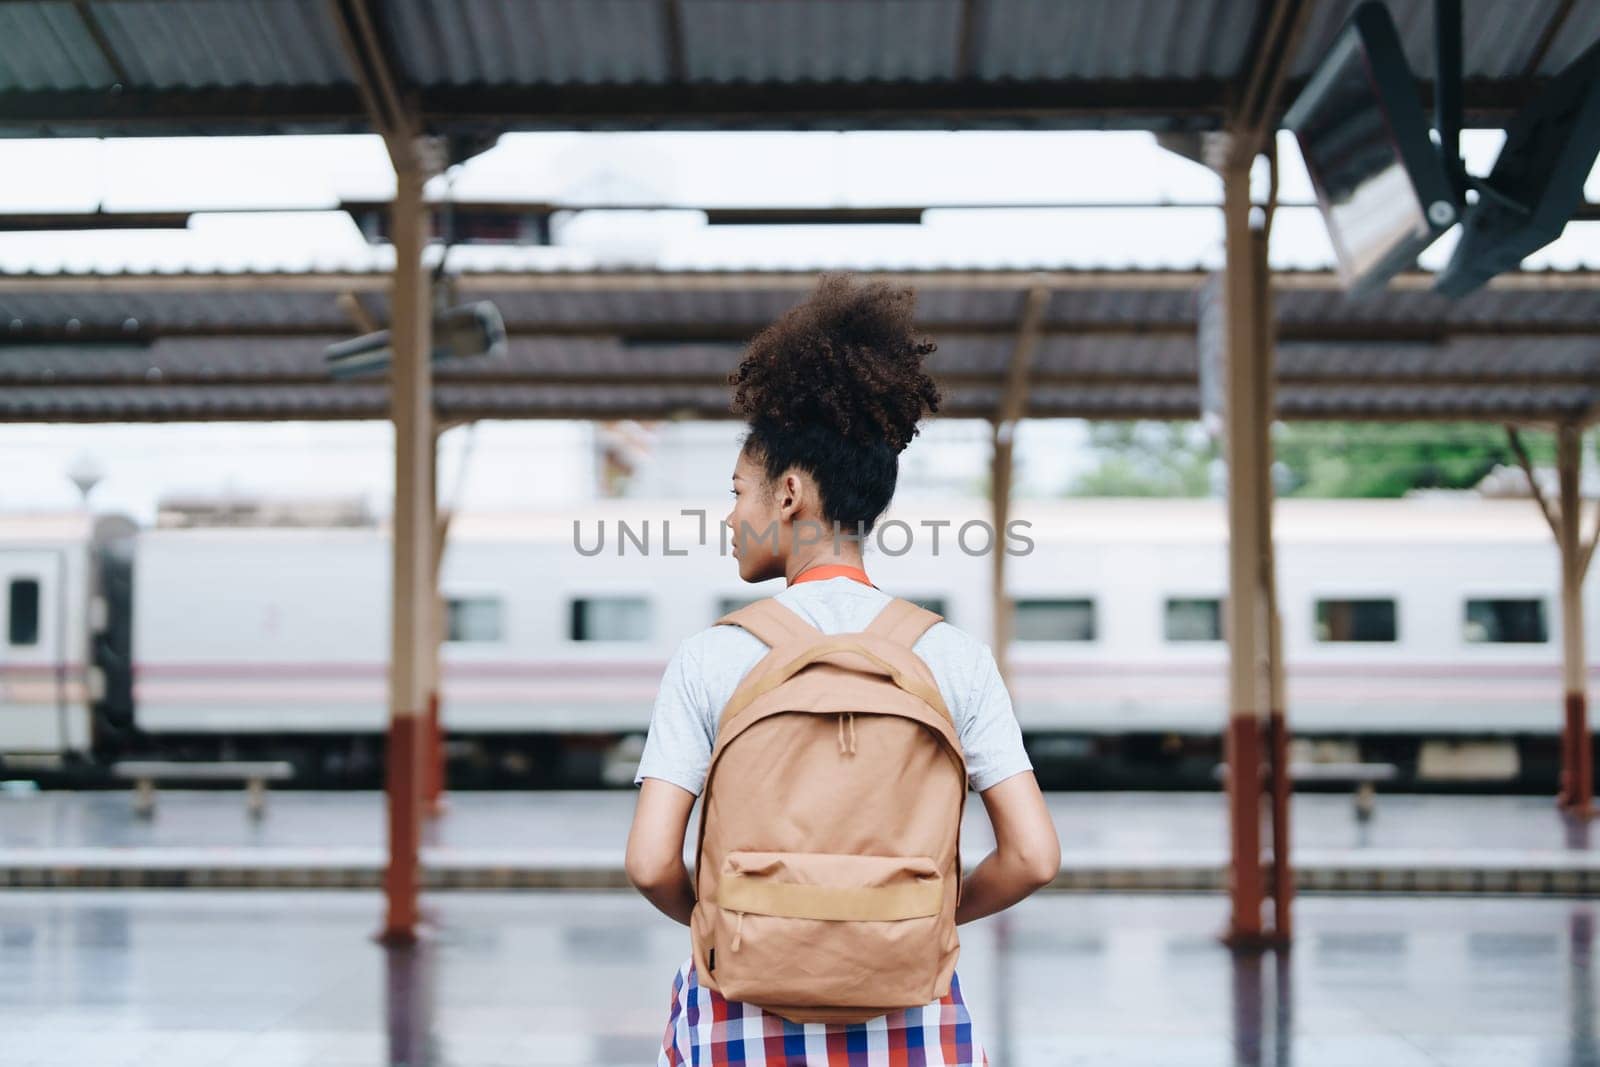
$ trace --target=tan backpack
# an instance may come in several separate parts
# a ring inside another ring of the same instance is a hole
[[[960,892],[959,831],[969,781],[960,739],[931,671],[911,647],[942,616],[896,597],[863,632],[826,635],[771,597],[723,616],[716,623],[739,625],[770,646],[767,655],[744,677],[722,712],[703,789],[691,932],[694,960],[701,984],[795,1022],[858,1022],[905,1007],[924,1005],[947,994],[959,951],[955,914]]]

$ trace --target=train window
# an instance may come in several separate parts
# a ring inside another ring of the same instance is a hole
[[[1086,598],[1071,599],[1019,599],[1014,601],[1013,624],[1013,639],[1020,641],[1093,641],[1096,637],[1096,619],[1094,602]]]
[[[8,603],[8,641],[13,646],[33,646],[39,643],[40,615],[40,581],[35,578],[15,578],[10,581]]]
[[[503,603],[499,598],[485,597],[452,597],[447,600],[448,619],[446,640],[450,642],[497,642],[503,640]]]
[[[1189,641],[1222,641],[1221,599],[1215,598],[1168,598],[1165,603],[1164,628],[1165,639],[1170,642]]]
[[[570,639],[576,641],[645,641],[651,637],[651,616],[649,600],[639,597],[594,597],[574,599],[571,603],[571,622]]]
[[[1544,602],[1542,598],[1475,598],[1465,601],[1464,640],[1471,643],[1543,643],[1549,641]]]
[[[1375,599],[1320,599],[1316,601],[1315,617],[1316,639],[1320,642],[1397,642],[1397,605],[1393,599]]]

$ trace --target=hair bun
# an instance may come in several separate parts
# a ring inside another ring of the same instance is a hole
[[[886,444],[897,454],[909,444],[925,414],[937,411],[941,396],[937,384],[922,369],[923,358],[938,347],[932,340],[915,336],[914,328],[915,291],[878,281],[859,284],[849,272],[823,273],[811,298],[787,311],[752,339],[738,368],[727,379],[733,390],[731,411],[752,420],[769,420],[783,427],[821,423],[862,444]]]

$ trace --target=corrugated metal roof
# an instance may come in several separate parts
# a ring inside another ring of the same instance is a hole
[[[131,318],[134,328],[172,332],[234,328],[299,330],[345,330],[351,320],[338,302],[342,293],[359,293],[369,311],[383,315],[390,276],[374,272],[126,274],[0,274],[0,330],[64,329],[75,318],[81,327],[118,327]],[[513,328],[579,327],[598,323],[626,334],[630,326],[655,323],[763,325],[801,299],[814,283],[815,271],[622,271],[466,272],[456,282],[464,299],[492,299]],[[1463,301],[1449,300],[1426,288],[1427,275],[1409,276],[1390,288],[1356,298],[1346,293],[1330,272],[1277,272],[1274,306],[1278,321],[1300,334],[1318,323],[1404,327],[1441,334],[1463,329],[1600,332],[1600,271],[1512,272]],[[1193,325],[1197,285],[1206,272],[1185,270],[987,271],[920,270],[890,273],[916,289],[918,316],[926,322],[1010,326],[1020,320],[1025,293],[1035,283],[1051,289],[1044,322],[1056,328],[1080,324],[1149,329]]]
[[[0,331],[21,332],[83,328],[122,329],[135,336],[152,330],[173,331],[249,327],[345,330],[351,321],[348,313],[341,308],[335,291],[253,290],[219,284],[192,286],[163,292],[145,287],[67,293],[34,289],[7,289],[0,277]]]
[[[0,315],[10,343],[0,346],[0,420],[95,419],[384,418],[387,387],[370,381],[335,382],[325,375],[323,347],[357,330],[337,301],[341,292],[356,292],[381,322],[385,277],[361,274],[254,277],[15,279],[0,289]],[[1369,301],[1351,301],[1330,273],[1279,276],[1279,414],[1292,418],[1375,417],[1586,418],[1600,408],[1600,280],[1593,274],[1512,275],[1499,280],[1468,303],[1441,301],[1410,277]],[[435,377],[438,407],[447,417],[726,417],[726,381],[747,337],[807,294],[814,279],[806,274],[632,274],[464,275],[459,282],[463,299],[491,298],[504,309],[513,333],[506,358],[465,360],[440,368]],[[928,362],[945,393],[944,416],[989,417],[997,410],[1026,291],[1041,284],[1051,292],[1028,393],[1029,417],[1193,417],[1197,412],[1196,272],[927,273],[898,278],[918,288],[921,323],[939,346]]]
[[[351,83],[334,28],[323,0],[120,0],[80,4],[54,1],[0,4],[0,91],[74,90],[107,88],[121,81],[125,89],[203,89],[211,87],[319,87]],[[95,33],[102,34],[110,52],[102,52]],[[122,67],[126,80],[118,78],[113,61]]]
[[[1539,69],[1540,74],[1553,75],[1572,62],[1586,48],[1600,37],[1600,5],[1592,2],[1577,2],[1572,5],[1559,33],[1552,41],[1549,51]]]
[[[162,89],[225,87],[322,87],[352,83],[326,3],[322,0],[117,0],[86,5],[135,86]]]
[[[1140,79],[1223,80],[1236,77],[1249,45],[1258,5],[1228,0],[1079,0],[1067,4],[1056,0],[991,0],[978,5],[981,33],[975,70],[982,79],[1055,80],[1136,80]]]
[[[906,127],[1205,128],[1218,126],[1260,34],[1263,0],[676,0],[372,0],[375,21],[396,68],[437,130],[690,126],[694,128],[794,124],[826,128]],[[318,98],[315,90],[350,87],[354,80],[324,0],[21,0],[0,5],[0,91],[10,95],[0,130],[10,135],[344,129],[365,121],[353,92]],[[1465,73],[1477,83],[1496,82],[1515,97],[1556,17],[1565,20],[1536,69],[1552,74],[1600,34],[1600,4],[1562,0],[1465,0]],[[1389,0],[1415,72],[1425,80],[1431,75],[1432,0]],[[1325,50],[1355,0],[1317,2],[1293,69],[1302,78]],[[893,96],[843,96],[828,87],[896,87]],[[217,89],[276,91],[215,103],[206,94]],[[505,89],[571,89],[572,95],[505,93]],[[92,93],[121,81],[119,93],[98,105]],[[675,91],[676,95],[612,93],[629,87]],[[778,98],[750,94],[765,88],[799,90]],[[64,110],[58,94],[88,91]]]
[[[680,4],[686,81],[728,84],[850,82],[920,82],[952,80],[956,77],[962,19],[961,0],[832,0],[826,4],[791,0],[688,0]]]
[[[482,85],[655,84],[669,79],[669,62],[663,13],[666,5],[650,0],[548,0],[539,4],[507,0],[393,0],[388,5],[387,25],[403,69],[418,85]]]
[[[1553,74],[1600,34],[1600,6],[1589,3],[1566,4],[1566,0],[1464,0],[1462,27],[1463,72],[1467,78],[1517,80],[1526,76],[1526,69],[1546,29],[1566,5],[1572,9],[1537,73]],[[1432,81],[1433,66],[1434,0],[1386,0],[1414,75],[1425,81]],[[1315,6],[1292,74],[1304,78],[1327,51],[1336,33],[1361,0],[1321,0]]]
[[[97,48],[90,32],[70,2],[0,5],[0,92],[52,90],[56,91],[104,87],[114,82],[114,74]]]

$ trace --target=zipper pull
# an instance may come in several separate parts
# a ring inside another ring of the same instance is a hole
[[[730,946],[730,951],[737,952],[741,944],[742,926],[744,915],[743,911],[736,913],[738,917],[734,936]]]

